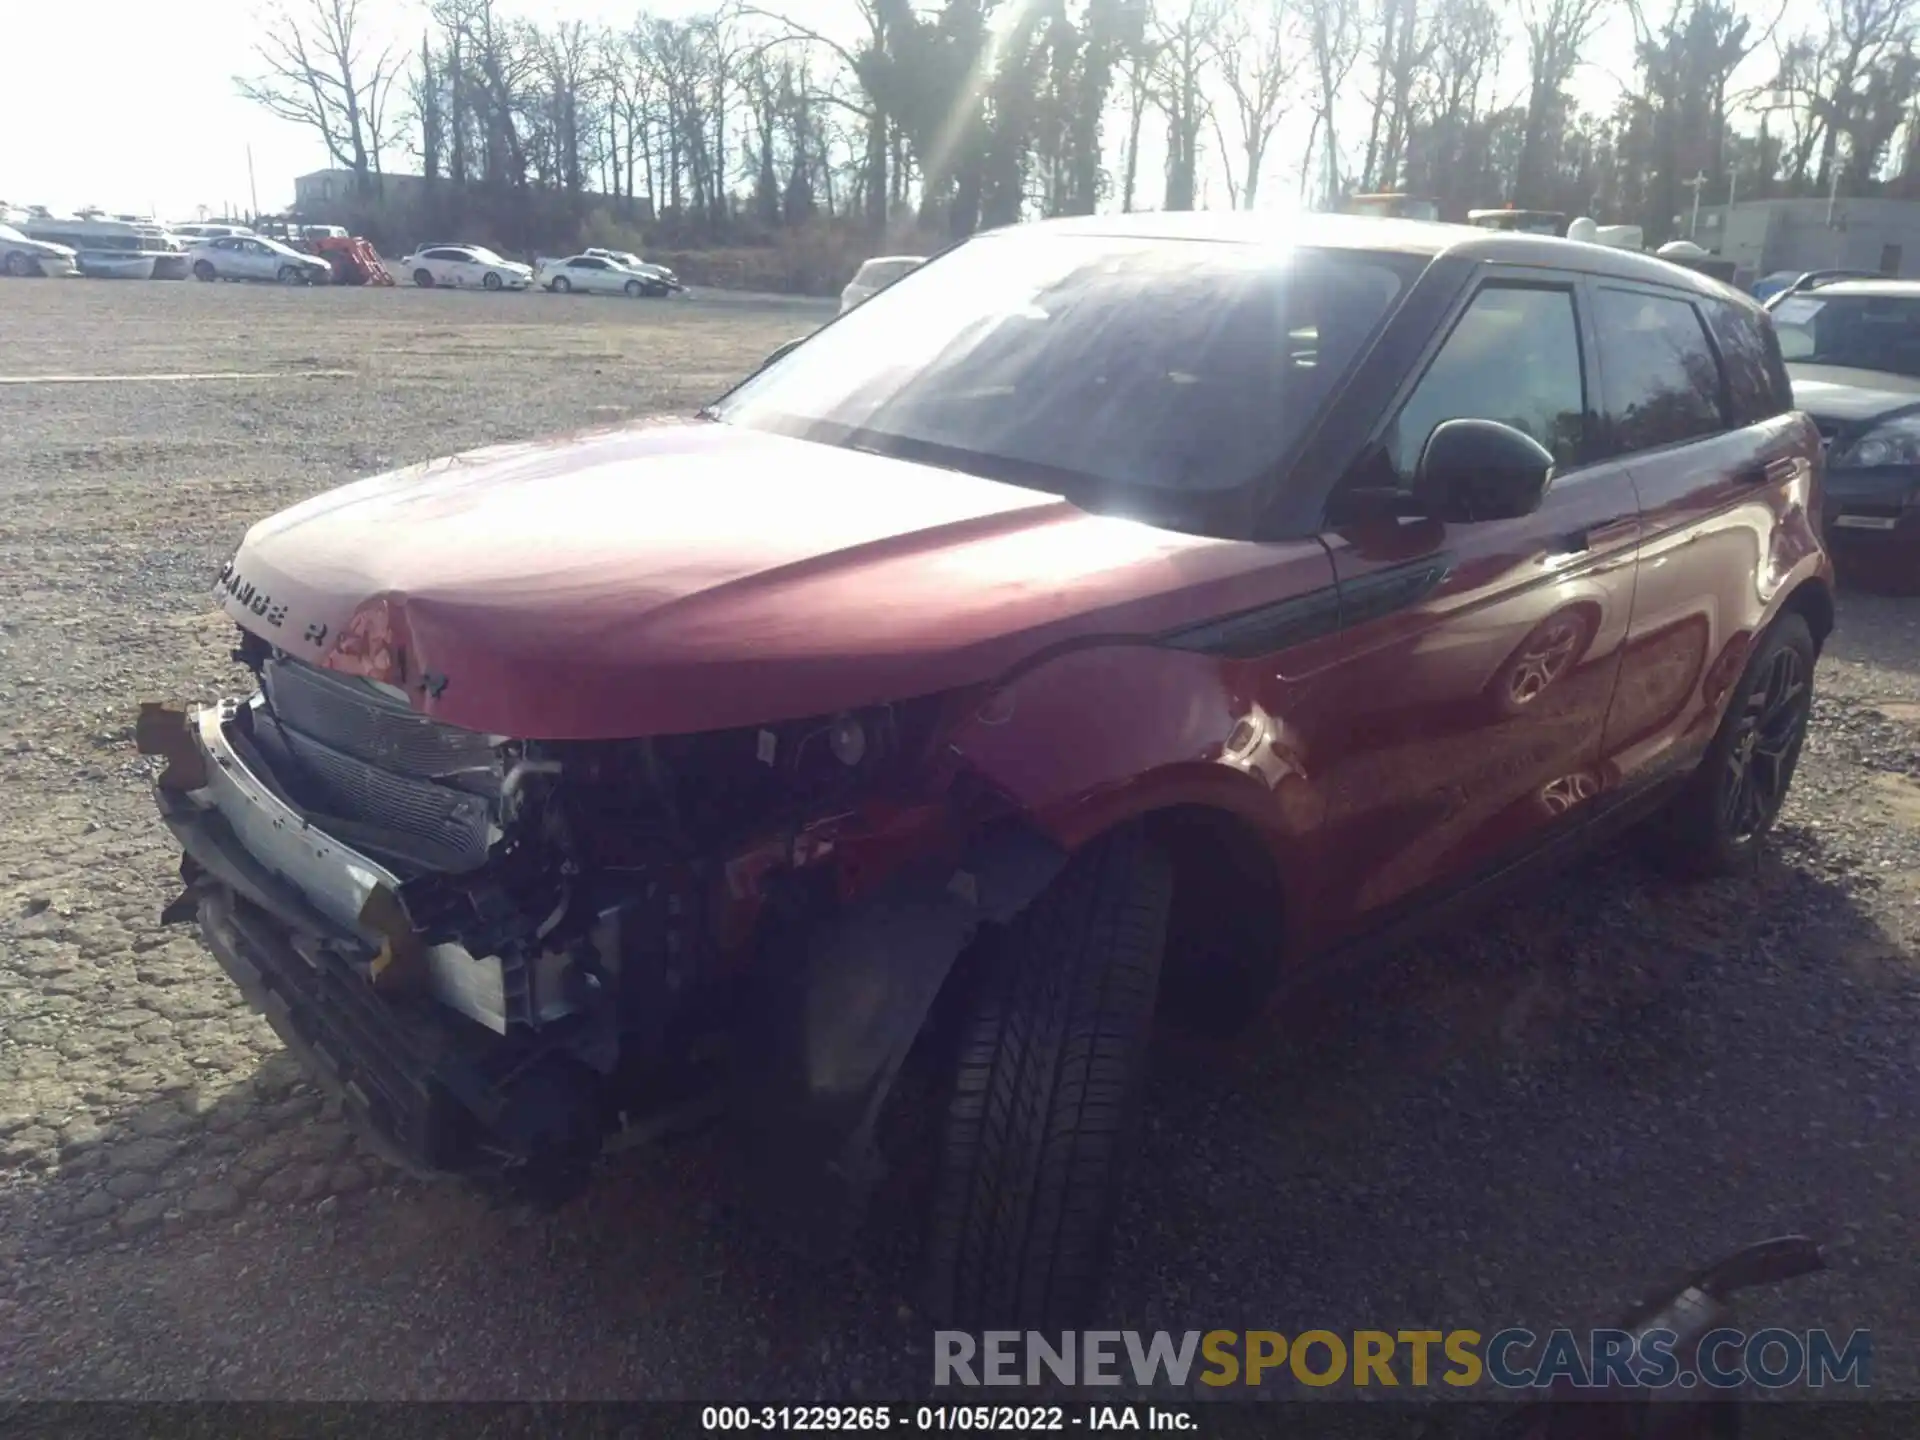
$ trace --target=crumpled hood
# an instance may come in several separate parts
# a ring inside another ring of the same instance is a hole
[[[217,588],[224,609],[243,626],[301,660],[404,687],[418,710],[469,728],[523,738],[625,738],[772,722],[988,681],[1043,647],[1092,635],[1145,635],[1283,598],[1286,584],[1322,583],[1317,542],[1269,546],[1200,538],[1082,511],[1055,496],[938,469],[713,423],[663,423],[475,452],[347,485],[253,526]]]

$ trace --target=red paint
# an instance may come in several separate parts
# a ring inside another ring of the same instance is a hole
[[[254,526],[233,563],[239,579],[289,609],[277,628],[230,594],[223,601],[235,621],[299,657],[406,688],[420,710],[462,727],[522,738],[599,739],[691,732],[812,715],[989,680],[1047,646],[1091,636],[1151,634],[1326,584],[1324,555],[1312,540],[1281,548],[1312,561],[1304,573],[1261,546],[1195,537],[1083,512],[1050,495],[918,465],[716,425],[667,424],[488,451],[346,486]],[[322,626],[326,640],[310,647],[300,637]]]
[[[939,793],[960,768],[1071,848],[1126,818],[1180,805],[1225,812],[1262,841],[1291,900],[1284,939],[1306,954],[1363,933],[1403,905],[1542,841],[1569,812],[1693,757],[1711,734],[1752,641],[1802,583],[1832,580],[1815,528],[1818,437],[1792,415],[1708,443],[1591,466],[1557,479],[1535,514],[1466,526],[1402,519],[1274,545],[1205,539],[1084,513],[1056,497],[936,469],[715,425],[644,426],[550,445],[503,448],[349,486],[254,527],[235,561],[240,580],[289,608],[279,628],[229,594],[235,619],[298,655],[301,633],[326,627],[320,662],[406,687],[419,708],[455,724],[520,738],[626,738],[754,724],[941,692],[956,702],[916,794],[736,857],[736,895],[752,907],[765,869],[832,860],[849,895],[956,838]],[[1354,587],[1422,559],[1445,575],[1410,601],[1269,655],[1234,659],[1152,643],[1153,635],[1282,600]]]

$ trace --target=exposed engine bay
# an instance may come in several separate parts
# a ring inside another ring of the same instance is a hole
[[[864,1137],[875,1105],[954,958],[989,910],[964,849],[994,807],[939,750],[948,705],[939,698],[753,728],[617,742],[528,742],[455,728],[417,713],[398,688],[309,666],[246,633],[236,655],[260,680],[256,696],[192,714],[149,707],[140,748],[170,761],[157,783],[163,812],[183,843],[186,890],[166,918],[198,921],[210,947],[293,1048],[338,1090],[391,1158],[416,1170],[500,1175],[534,1197],[560,1200],[577,1189],[607,1137],[713,1098],[748,1070],[799,1104],[844,1102],[821,1142],[830,1149]],[[995,884],[996,894],[1037,893],[1052,869],[1040,858],[1016,884]],[[878,904],[889,940],[876,944],[859,917]]]

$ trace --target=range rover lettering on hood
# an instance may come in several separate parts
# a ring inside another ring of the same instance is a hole
[[[1291,578],[1276,547],[1190,536],[1084,511],[1054,495],[918,464],[714,424],[667,423],[602,432],[563,442],[498,447],[394,472],[327,493],[252,527],[219,585],[220,604],[243,628],[312,664],[406,688],[418,709],[458,726],[532,738],[606,738],[686,731],[810,714],[983,681],[1044,646],[1100,634],[1144,635],[1275,600]],[[1322,566],[1317,544],[1299,543]]]

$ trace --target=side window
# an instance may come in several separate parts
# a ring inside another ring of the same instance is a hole
[[[1724,302],[1710,301],[1703,306],[1726,373],[1733,425],[1745,426],[1769,419],[1792,409],[1791,388],[1780,357],[1779,342],[1765,316]]]
[[[1605,380],[1605,403],[1618,453],[1629,454],[1701,438],[1726,429],[1721,407],[1722,374],[1697,311],[1686,299],[1604,288],[1597,291],[1595,316]]]
[[[1569,289],[1494,285],[1482,290],[1470,303],[1385,436],[1385,453],[1400,486],[1409,487],[1428,439],[1439,424],[1452,419],[1486,419],[1520,429],[1551,451],[1560,466],[1578,464],[1584,453],[1586,402],[1580,343],[1573,295]]]

